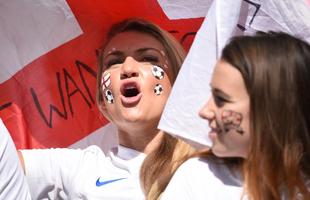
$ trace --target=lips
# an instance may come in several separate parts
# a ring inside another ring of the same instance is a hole
[[[142,96],[142,94],[140,91],[140,86],[138,82],[134,81],[124,81],[121,86],[120,91],[121,93],[120,98],[123,105],[123,106],[128,107],[132,107],[138,104],[139,103]]]

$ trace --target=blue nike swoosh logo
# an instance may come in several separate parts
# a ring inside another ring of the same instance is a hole
[[[127,178],[122,178],[109,180],[101,182],[100,179],[100,177],[99,177],[96,182],[96,186],[98,187],[111,183],[125,179]]]

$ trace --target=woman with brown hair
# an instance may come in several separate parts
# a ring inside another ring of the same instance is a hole
[[[110,29],[106,41],[99,52],[99,66],[97,80],[97,99],[98,107],[105,117],[117,126],[119,145],[111,149],[106,155],[98,146],[91,146],[83,150],[62,149],[34,150],[25,150],[21,152],[24,160],[25,171],[33,198],[34,199],[118,199],[145,199],[145,195],[150,199],[156,199],[166,186],[175,169],[179,159],[189,154],[192,150],[188,145],[157,129],[160,117],[169,94],[185,55],[182,47],[171,35],[154,24],[140,19],[129,19],[116,24]]]
[[[310,95],[308,91],[310,87],[310,46],[307,42],[284,33],[259,33],[254,36],[246,36],[233,38],[223,49],[221,57],[214,69],[211,82],[212,96],[199,113],[202,118],[208,120],[210,128],[209,137],[212,141],[212,146],[210,150],[201,154],[199,158],[190,159],[179,168],[165,191],[162,199],[249,199],[253,200],[286,199],[303,200],[310,199]]]

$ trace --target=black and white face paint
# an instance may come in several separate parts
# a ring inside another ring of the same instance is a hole
[[[104,95],[106,100],[107,100],[107,102],[111,104],[114,103],[114,98],[112,92],[107,88],[110,86],[111,82],[110,77],[111,77],[111,73],[109,72],[107,72],[103,74],[101,82],[102,91],[104,91]]]
[[[156,86],[154,88],[154,92],[157,96],[158,95],[162,94],[163,90],[163,88],[161,84],[156,84]]]
[[[165,71],[164,73],[164,71],[161,67],[154,65],[152,67],[152,74],[153,74],[155,78],[160,80],[164,78]]]
[[[152,73],[155,78],[159,80],[163,79],[165,74],[165,71],[160,67],[156,65],[153,65],[152,68]],[[156,84],[154,88],[154,92],[157,96],[162,94],[163,90],[163,88],[161,84]]]
[[[105,92],[105,98],[107,101],[107,102],[111,104],[114,103],[114,98],[112,92],[108,89],[106,89]]]

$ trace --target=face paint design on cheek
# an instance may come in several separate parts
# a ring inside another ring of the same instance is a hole
[[[161,67],[154,65],[152,67],[152,73],[154,76],[156,78],[160,80],[164,78],[164,71]]]
[[[112,92],[108,89],[106,89],[105,92],[105,98],[109,104],[115,103],[114,102],[114,98]]]
[[[154,92],[157,96],[161,94],[162,94],[163,90],[163,88],[161,84],[156,84],[156,86],[154,88]]]
[[[109,87],[111,83],[110,76],[111,76],[110,72],[107,72],[103,74],[101,84],[103,88],[103,90]]]
[[[245,131],[240,127],[242,120],[243,117],[241,113],[230,110],[224,110],[222,113],[221,117],[222,121],[222,125],[224,132],[228,133],[227,132],[234,129],[235,130],[240,134],[243,134],[244,132]]]

